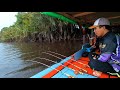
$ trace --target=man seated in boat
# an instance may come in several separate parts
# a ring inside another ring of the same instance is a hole
[[[104,18],[100,18],[95,21],[93,26],[89,27],[89,29],[94,29],[95,36],[96,35],[99,39],[99,44],[100,54],[97,54],[93,52],[90,52],[88,57],[89,57],[90,60],[88,64],[90,64],[88,65],[98,73],[104,72],[105,73],[112,72],[110,73],[115,73],[115,71],[111,65],[110,66],[109,62],[111,58],[111,55],[116,52],[117,42],[115,34],[111,32],[110,27],[110,23],[108,19]]]

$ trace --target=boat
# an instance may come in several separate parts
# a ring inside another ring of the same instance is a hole
[[[45,66],[48,67],[48,68],[42,71],[41,71],[34,75],[29,78],[119,78],[120,76],[118,73],[109,73],[111,72],[106,73],[100,72],[100,74],[95,71],[96,70],[91,69],[89,65],[88,66],[89,59],[88,57],[84,57],[83,58],[82,53],[85,51],[83,47],[81,47],[83,48],[72,55],[68,57],[64,57],[63,59],[61,58],[57,58],[60,59],[60,62],[56,62],[51,66],[50,66],[46,64],[41,62],[37,62],[37,63],[41,63],[40,64]],[[49,15],[50,16],[61,19],[61,20],[66,21],[73,24],[77,24],[76,23],[73,19],[73,18],[71,19],[61,15],[61,14],[56,13],[52,12],[41,12],[41,14]],[[86,13],[80,13],[72,16],[80,16],[86,14],[84,15],[88,14],[91,14],[91,12],[88,13],[84,12]],[[55,54],[57,52],[50,52],[48,53],[47,51],[47,55],[48,54],[53,56],[53,53]],[[63,15],[67,15],[65,14],[63,13]],[[49,60],[47,59],[43,58],[46,60]],[[96,13],[94,12],[92,12],[92,13]],[[51,61],[53,62],[52,59]],[[67,16],[69,16],[68,14]],[[83,40],[84,42],[84,39]]]
[[[103,73],[102,71],[100,75],[95,75],[95,70],[91,69],[88,64],[89,60],[89,58],[87,57],[82,57],[81,53],[83,52],[83,49],[82,49],[78,51],[72,55],[68,57],[66,57],[63,59],[61,59],[61,61],[54,64],[50,66],[44,63],[40,62],[39,63],[49,68],[44,69],[46,70],[41,71],[34,75],[29,78],[118,78],[119,76],[118,74],[114,73]],[[48,54],[48,52],[45,54],[53,55],[53,53],[56,54],[56,52],[52,52],[50,50]]]

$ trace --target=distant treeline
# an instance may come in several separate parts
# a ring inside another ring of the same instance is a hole
[[[82,37],[82,32],[79,27],[78,29],[76,26],[76,25],[65,22],[60,20],[56,18],[51,17],[46,15],[41,14],[38,12],[18,12],[17,16],[16,14],[17,20],[14,24],[15,25],[13,25],[9,27],[5,27],[1,30],[0,35],[0,41],[11,42],[41,42],[46,41],[51,42],[65,40],[80,39],[81,35]]]
[[[89,24],[84,24],[79,26],[77,25],[62,21],[56,18],[51,17],[46,15],[44,15],[38,12],[18,12],[17,16],[16,14],[17,21],[13,25],[9,27],[5,27],[1,30],[0,35],[0,41],[7,42],[52,42],[64,40],[64,41],[69,40],[76,40],[81,39],[83,34],[85,34],[83,28],[84,27],[86,34],[90,34],[90,31],[92,30],[88,30]],[[118,25],[119,26],[114,26],[112,27],[112,31],[116,33],[120,33],[120,26]]]

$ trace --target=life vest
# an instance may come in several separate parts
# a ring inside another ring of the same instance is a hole
[[[117,44],[116,53],[113,53],[111,56],[111,58],[110,63],[116,72],[119,72],[120,70],[120,36],[118,35],[116,35],[117,40]]]

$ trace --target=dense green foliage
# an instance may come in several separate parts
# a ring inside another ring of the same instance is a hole
[[[42,41],[44,40],[49,41],[65,39],[70,37],[70,35],[75,36],[72,34],[75,34],[72,28],[69,31],[71,32],[68,32],[66,26],[67,28],[68,23],[66,22],[64,22],[58,19],[45,15],[41,14],[38,12],[18,12],[17,16],[16,14],[17,21],[14,23],[15,24],[9,27],[5,27],[1,30],[0,35],[0,41],[29,41],[35,42],[38,41]]]

